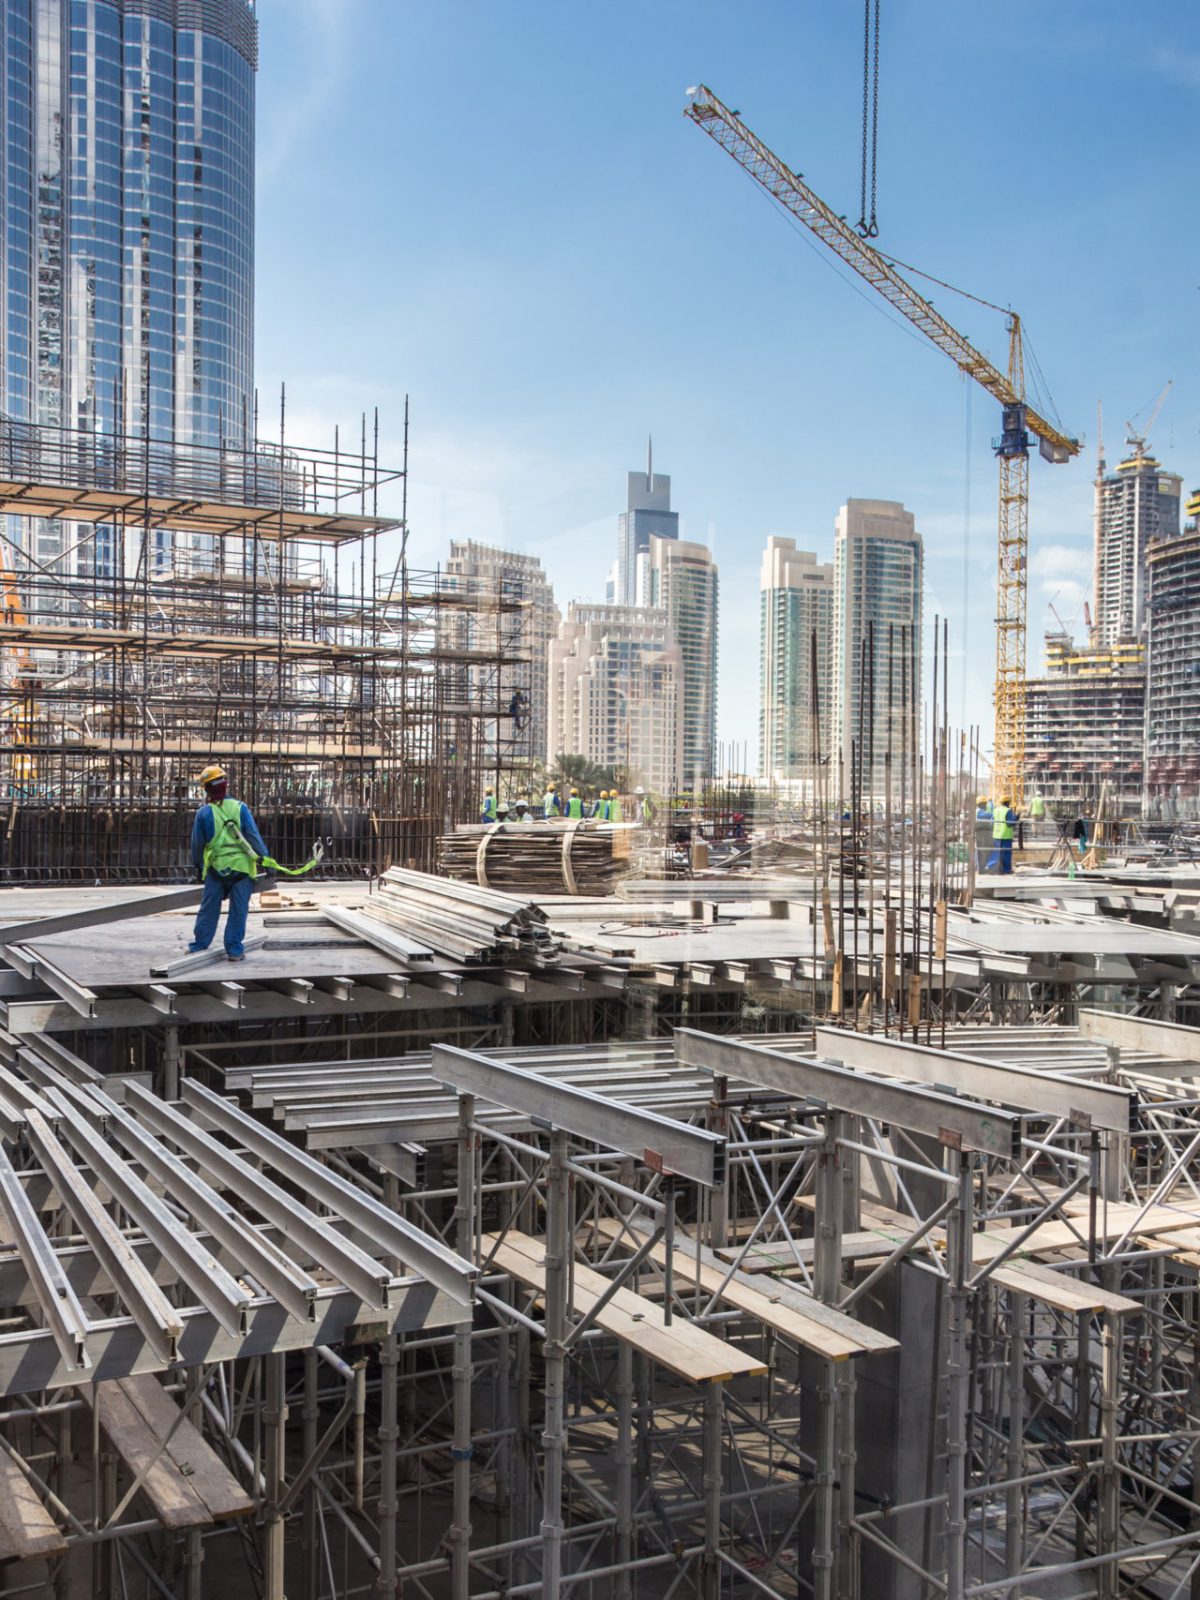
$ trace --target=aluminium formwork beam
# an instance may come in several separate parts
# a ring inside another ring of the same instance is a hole
[[[1081,1037],[1115,1047],[1140,1051],[1178,1061],[1200,1063],[1200,1029],[1177,1023],[1155,1020],[1119,1013],[1080,1009],[1077,1017]]]
[[[846,1030],[818,1027],[815,1031],[815,1049],[820,1054],[883,1076],[909,1079],[1024,1111],[1065,1118],[1083,1127],[1128,1134],[1135,1121],[1137,1098],[1133,1092],[1113,1086],[1006,1064],[960,1052],[929,1047],[891,1038]]]
[[[473,1095],[484,1104],[501,1106],[528,1116],[536,1125],[556,1129],[635,1158],[653,1170],[677,1174],[709,1188],[720,1186],[725,1177],[725,1140],[718,1135],[577,1087],[555,1082],[485,1056],[446,1045],[433,1046],[431,1074],[442,1086]]]
[[[198,1116],[235,1139],[260,1160],[283,1174],[300,1189],[365,1234],[381,1251],[393,1255],[445,1293],[468,1306],[479,1269],[339,1175],[292,1146],[286,1140],[204,1086],[190,1080],[182,1085],[182,1099]]]
[[[788,1095],[799,1101],[812,1100],[821,1109],[842,1111],[923,1134],[946,1146],[1012,1159],[1019,1149],[1021,1118],[1007,1111],[976,1105],[948,1094],[878,1078],[831,1062],[799,1057],[717,1036],[680,1028],[675,1034],[676,1060],[685,1065],[704,1068],[718,1075],[750,1082]]]

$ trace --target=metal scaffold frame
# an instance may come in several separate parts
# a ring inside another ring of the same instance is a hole
[[[334,871],[378,871],[392,863],[430,865],[437,834],[475,814],[482,786],[506,760],[498,686],[502,670],[527,661],[523,625],[529,605],[517,586],[458,579],[409,567],[406,518],[380,515],[379,494],[407,482],[407,472],[380,467],[377,422],[354,449],[313,450],[286,444],[282,405],[279,442],[205,448],[118,438],[87,446],[64,430],[0,423],[0,508],[4,513],[0,642],[0,881],[170,880],[184,871],[195,773],[215,758],[229,767],[281,859],[304,858],[320,839]]]

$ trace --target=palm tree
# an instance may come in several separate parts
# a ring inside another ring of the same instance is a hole
[[[558,754],[549,773],[557,782],[560,788],[567,789],[573,786],[581,790],[593,791],[598,789],[615,787],[616,781],[612,767],[598,765],[582,754]]]

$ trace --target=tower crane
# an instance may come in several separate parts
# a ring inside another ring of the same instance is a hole
[[[1037,439],[1041,455],[1052,463],[1065,463],[1079,452],[1080,444],[1026,402],[1021,321],[1015,312],[1007,312],[1009,341],[1007,372],[1002,372],[936,311],[891,262],[817,196],[800,175],[790,169],[705,85],[690,91],[685,115],[732,156],[756,182],[973,379],[1002,404],[1001,434],[992,442],[999,460],[998,600],[996,623],[995,726],[993,770],[995,793],[1019,805],[1022,794],[1025,744],[1026,570],[1028,539],[1028,454],[1031,435]]]
[[[1173,380],[1168,380],[1153,403],[1143,433],[1138,432],[1133,421],[1126,421],[1126,443],[1132,446],[1137,460],[1145,460],[1150,436],[1164,404],[1173,385]]]

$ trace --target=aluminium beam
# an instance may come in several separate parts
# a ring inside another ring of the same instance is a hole
[[[1028,1112],[1063,1117],[1083,1127],[1128,1134],[1136,1121],[1136,1094],[1118,1087],[1007,1064],[952,1050],[943,1050],[876,1035],[817,1026],[815,1033],[815,1052],[845,1064],[889,1077],[913,1080]]]
[[[91,1099],[106,1117],[108,1129],[130,1157],[140,1161],[150,1175],[225,1249],[237,1267],[300,1321],[312,1321],[319,1287],[316,1279],[273,1244],[217,1190],[209,1186],[161,1141],[150,1136],[133,1117],[102,1091],[92,1088],[86,1096],[75,1090],[80,1100]]]
[[[1200,1064],[1200,1029],[1177,1023],[1154,1020],[1117,1013],[1080,1009],[1078,1015],[1080,1036],[1105,1044],[1143,1052],[1173,1060]]]
[[[202,1177],[209,1174],[276,1226],[284,1237],[310,1252],[313,1259],[370,1305],[384,1307],[390,1275],[382,1265],[338,1232],[331,1221],[320,1217],[305,1204],[257,1171],[253,1166],[225,1148],[193,1122],[134,1082],[127,1084],[126,1100],[141,1121],[197,1162]]]
[[[203,885],[191,885],[186,887],[156,891],[132,900],[49,917],[35,919],[0,927],[0,945],[14,945],[81,928],[88,928],[170,911],[184,910],[199,905],[203,892]]]
[[[182,1308],[178,1314],[182,1324],[177,1363],[187,1367],[324,1346],[337,1346],[350,1339],[375,1341],[391,1335],[454,1326],[464,1320],[464,1307],[422,1279],[408,1278],[393,1282],[384,1311],[364,1302],[346,1288],[321,1289],[312,1321],[299,1321],[271,1299],[253,1301],[244,1334],[228,1334],[205,1308]],[[25,1329],[0,1335],[0,1395],[24,1394],[78,1384],[81,1371],[64,1359],[49,1329]],[[167,1364],[157,1356],[130,1316],[100,1318],[88,1325],[83,1357],[89,1368],[86,1381],[100,1381],[165,1370]]]
[[[471,1094],[484,1103],[525,1114],[537,1125],[564,1131],[593,1143],[634,1157],[653,1170],[677,1174],[711,1188],[724,1183],[726,1140],[708,1131],[525,1071],[508,1063],[446,1045],[433,1045],[431,1074],[438,1083],[461,1094]]]
[[[1014,1159],[1020,1148],[1020,1118],[1008,1111],[978,1106],[950,1095],[871,1076],[827,1061],[795,1056],[719,1036],[679,1028],[675,1035],[676,1061],[775,1090],[801,1100],[813,1100],[828,1109],[864,1116],[933,1138],[947,1147]]]
[[[238,1141],[241,1146],[296,1184],[299,1190],[324,1205],[373,1241],[384,1253],[395,1256],[443,1292],[468,1305],[478,1268],[337,1174],[296,1149],[292,1144],[201,1084],[189,1079],[182,1086],[182,1100],[201,1118]]]
[[[91,1182],[72,1160],[46,1121],[35,1111],[29,1111],[25,1136],[64,1205],[107,1273],[121,1301],[158,1357],[168,1366],[176,1360],[182,1327],[177,1310],[170,1304],[117,1225],[100,1204]]]
[[[189,1230],[131,1167],[126,1164],[77,1112],[70,1097],[52,1088],[47,1094],[64,1113],[62,1130],[66,1139],[131,1219],[171,1264],[181,1281],[186,1284],[199,1303],[210,1309],[228,1333],[242,1330],[252,1297],[214,1257],[210,1247]]]
[[[57,1348],[59,1360],[69,1373],[78,1373],[92,1365],[88,1347],[89,1320],[29,1199],[5,1151],[0,1148],[0,1204],[42,1311],[53,1344],[50,1354]]]

